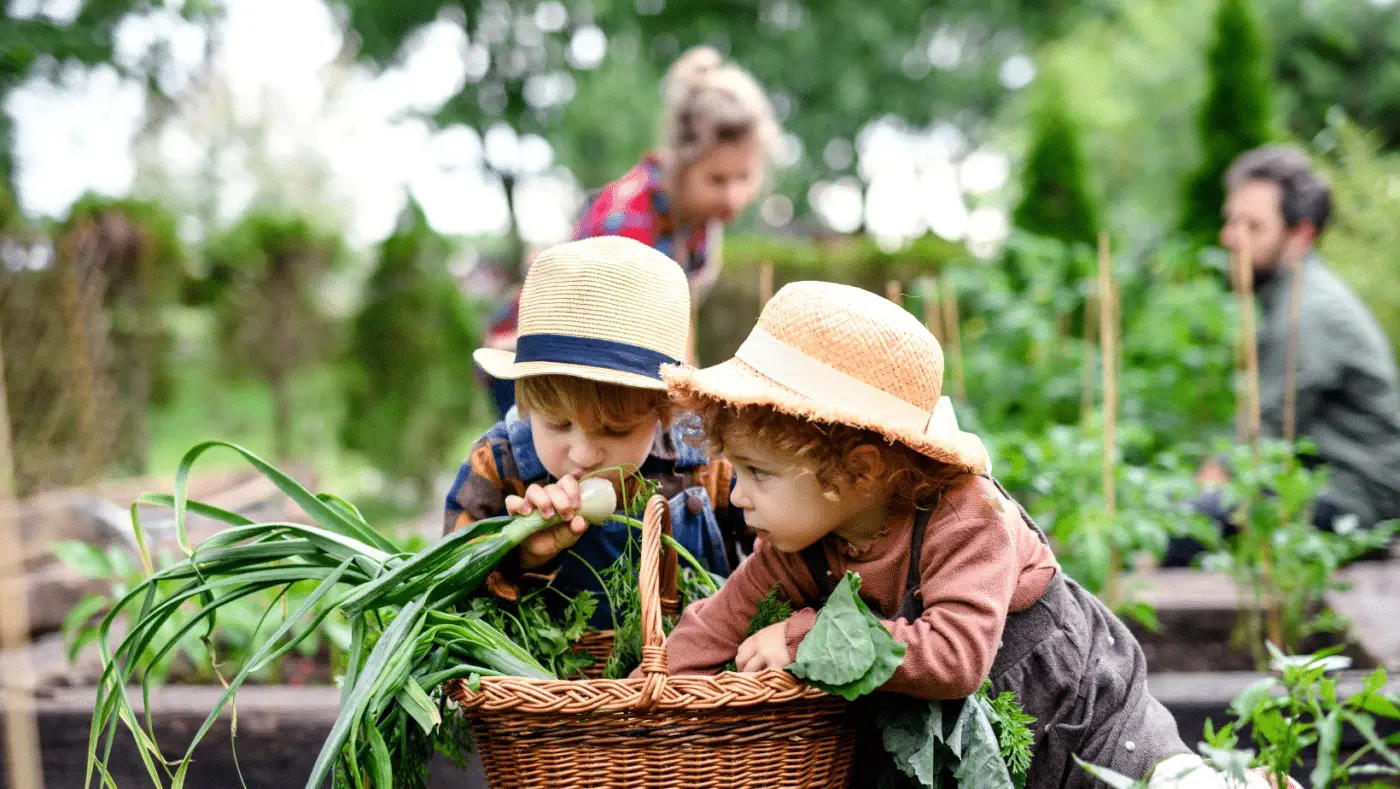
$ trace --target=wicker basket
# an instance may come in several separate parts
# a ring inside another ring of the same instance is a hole
[[[849,782],[855,737],[845,702],[801,683],[787,672],[771,670],[755,674],[724,672],[714,676],[668,676],[659,587],[661,533],[670,517],[665,500],[658,496],[647,503],[639,578],[643,635],[642,679],[535,680],[512,677],[483,677],[476,692],[460,681],[449,683],[448,694],[470,714],[477,744],[491,789],[609,789],[613,787],[719,787],[844,788]]]

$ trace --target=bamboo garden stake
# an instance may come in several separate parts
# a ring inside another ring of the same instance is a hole
[[[943,322],[939,302],[939,288],[936,276],[930,276],[923,282],[923,316],[924,322],[929,331],[934,335],[941,345],[946,343],[947,339],[943,329]]]
[[[1253,253],[1248,236],[1241,233],[1237,264],[1238,272],[1237,282],[1241,315],[1241,339],[1245,371],[1244,426],[1242,431],[1245,440],[1252,448],[1257,462],[1261,429],[1258,353],[1253,280]],[[1276,601],[1271,599],[1267,603],[1267,636],[1276,645],[1283,645],[1279,607]],[[1261,544],[1259,548],[1261,561],[1257,570],[1262,576],[1260,588],[1269,588],[1273,571],[1271,552],[1268,545]],[[1239,523],[1242,539],[1257,540],[1248,514]]]
[[[1112,540],[1113,521],[1116,516],[1116,491],[1115,476],[1116,454],[1117,374],[1116,336],[1118,320],[1108,233],[1100,231],[1098,241],[1098,254],[1099,328],[1102,363],[1102,378],[1104,421],[1103,492],[1105,509],[1109,525],[1109,564],[1105,585],[1105,601],[1111,609],[1120,603],[1119,580],[1122,558]]]
[[[14,470],[7,397],[4,381],[3,349],[0,349],[0,547],[0,631],[0,651],[3,655],[3,673],[0,684],[4,691],[5,756],[8,767],[8,786],[14,789],[42,789],[43,783],[37,722],[35,718],[33,676],[28,657],[29,635],[28,612],[21,537],[14,519]]]
[[[773,264],[770,262],[765,262],[761,265],[759,279],[759,306],[761,310],[771,298],[773,293]]]
[[[1095,283],[1089,282],[1084,307],[1084,347],[1081,392],[1081,425],[1087,425],[1092,415],[1095,400],[1094,379],[1096,335],[1098,331],[1096,308],[1097,304]]]
[[[964,364],[960,335],[960,321],[956,291],[952,280],[945,279],[942,286],[943,306],[942,313],[945,329],[944,335],[951,353],[955,390],[960,400],[966,401],[967,397]]]
[[[1282,430],[1282,439],[1291,445],[1296,437],[1297,401],[1297,363],[1300,326],[1302,263],[1301,259],[1293,259],[1290,266],[1291,274],[1291,287],[1287,343],[1285,352],[1284,389],[1284,404]]]
[[[886,298],[897,305],[902,306],[902,288],[901,283],[897,280],[888,280],[886,284]]]
[[[1260,435],[1260,411],[1257,333],[1255,322],[1252,251],[1247,237],[1242,235],[1240,260],[1239,289],[1245,369],[1246,398],[1245,403],[1245,440],[1257,448]]]

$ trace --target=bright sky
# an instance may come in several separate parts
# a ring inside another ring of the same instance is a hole
[[[526,175],[518,185],[517,208],[526,240],[543,245],[566,238],[579,195],[567,173],[554,166],[549,145],[539,138],[518,139],[508,127],[488,128],[485,137],[462,125],[438,130],[414,116],[438,108],[481,65],[459,24],[439,20],[420,33],[402,65],[379,75],[335,62],[341,43],[334,19],[322,0],[229,0],[213,62],[214,87],[191,83],[207,43],[203,32],[167,10],[124,21],[118,35],[118,63],[136,67],[155,42],[167,41],[173,57],[159,77],[167,90],[184,91],[179,109],[155,141],[135,151],[146,116],[141,87],[108,67],[63,69],[55,84],[35,79],[13,92],[6,107],[15,120],[20,201],[30,215],[60,217],[84,191],[163,197],[189,207],[212,200],[216,222],[231,222],[259,195],[336,216],[353,244],[373,243],[388,233],[410,190],[436,229],[447,234],[495,233],[506,228],[506,207],[500,186],[483,175],[482,159],[514,162]],[[965,196],[997,195],[1007,181],[1009,161],[1002,153],[967,150],[967,141],[950,125],[910,132],[889,121],[874,121],[852,142],[837,142],[821,152],[828,163],[856,162],[868,188],[853,178],[816,184],[807,198],[833,230],[853,230],[864,216],[872,233],[890,246],[928,230],[988,250],[1007,233],[1004,211],[990,206],[969,211]],[[607,39],[594,27],[575,36],[570,53],[577,65],[594,65],[605,55]],[[11,15],[71,16],[79,0],[8,0]],[[1021,87],[1035,76],[1029,59],[1011,59],[1001,75],[1008,87]],[[791,218],[792,205],[776,197],[763,204],[761,217],[778,225]],[[545,3],[541,23],[562,24],[563,5]],[[238,129],[262,129],[262,143],[251,145],[230,134]],[[193,239],[206,229],[192,219],[183,228]],[[563,93],[569,86],[540,85],[540,91]],[[957,53],[940,53],[939,66]]]

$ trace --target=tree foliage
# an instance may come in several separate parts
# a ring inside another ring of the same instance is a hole
[[[1071,242],[1092,243],[1101,227],[1098,210],[1087,183],[1086,165],[1077,122],[1071,115],[1058,80],[1050,79],[1045,81],[1041,104],[1034,118],[1033,137],[1022,177],[1023,195],[1013,215],[1015,226],[1030,232]]]
[[[471,421],[476,395],[471,351],[479,343],[471,311],[446,267],[447,249],[446,241],[431,231],[419,206],[410,202],[398,229],[381,244],[377,267],[367,285],[364,305],[350,327],[347,386],[347,412],[339,437],[346,448],[365,453],[377,468],[396,478],[413,481],[421,498],[430,493],[437,473],[448,465],[448,456]]]
[[[164,319],[163,310],[175,302],[187,272],[185,251],[178,237],[173,216],[158,203],[131,199],[112,199],[90,194],[78,200],[60,231],[60,242],[80,250],[100,281],[103,336],[95,339],[108,344],[106,371],[119,395],[116,460],[129,473],[145,473],[149,439],[148,411],[151,406],[169,401],[174,384],[168,354],[173,339]]]
[[[655,134],[660,75],[686,47],[709,42],[750,70],[773,98],[781,121],[801,142],[803,153],[783,187],[800,197],[814,178],[832,175],[821,154],[834,138],[851,142],[868,121],[891,114],[916,127],[941,119],[975,126],[1006,95],[997,75],[1008,57],[1029,52],[1036,42],[1065,29],[1089,0],[1055,0],[1051,2],[951,0],[928,3],[903,0],[881,4],[878,14],[856,0],[815,3],[714,0],[647,0],[585,3],[423,0],[387,4],[378,0],[335,0],[344,6],[348,28],[358,39],[357,57],[380,66],[395,62],[420,27],[442,17],[463,24],[469,39],[465,85],[436,114],[440,123],[463,123],[481,129],[501,120],[520,133],[542,134],[571,166],[587,165],[579,178],[588,187],[618,176]],[[606,55],[600,64],[581,57],[600,31],[605,38]]]
[[[1279,84],[1278,105],[1290,131],[1307,140],[1326,128],[1328,113],[1337,107],[1362,127],[1377,130],[1386,148],[1400,147],[1400,64],[1393,55],[1400,44],[1400,4],[1343,0],[1271,0],[1267,17],[1274,44],[1273,73]]]
[[[7,94],[35,74],[51,73],[56,64],[74,61],[88,66],[112,63],[118,28],[128,15],[166,8],[165,0],[84,0],[72,21],[57,21],[41,14],[26,18],[10,17],[8,9],[0,28],[0,106],[4,105]],[[8,113],[0,112],[0,177],[9,185],[13,177],[12,123]],[[185,19],[210,19],[217,10],[218,0],[189,0],[179,5],[179,12]],[[148,88],[158,90],[154,74],[143,74]]]
[[[1380,133],[1367,133],[1343,117],[1336,116],[1328,131],[1329,148],[1315,160],[1332,187],[1336,212],[1321,240],[1321,252],[1327,261],[1356,291],[1372,310],[1390,338],[1393,348],[1400,349],[1400,282],[1383,262],[1389,260],[1400,244],[1400,224],[1395,220],[1400,214],[1400,154],[1382,152]]]
[[[330,325],[317,299],[317,287],[326,273],[342,258],[342,241],[338,235],[327,233],[302,216],[269,209],[255,209],[230,230],[208,242],[209,279],[218,284],[214,303],[218,316],[221,359],[229,372],[254,375],[268,384],[274,401],[274,442],[278,458],[291,458],[294,424],[293,375],[310,362],[325,358],[331,349]]]
[[[1199,117],[1199,130],[1202,154],[1199,167],[1189,177],[1185,185],[1181,230],[1201,240],[1213,239],[1220,226],[1220,212],[1225,196],[1223,177],[1230,164],[1241,153],[1264,144],[1271,138],[1272,115],[1267,53],[1252,0],[1222,0],[1215,18],[1215,36],[1207,54],[1208,90]]]

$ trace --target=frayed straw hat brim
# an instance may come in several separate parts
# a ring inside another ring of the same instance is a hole
[[[663,390],[667,387],[662,380],[638,374],[589,365],[555,361],[538,361],[515,363],[515,352],[502,349],[480,348],[473,353],[474,360],[490,375],[500,380],[516,380],[522,377],[544,375],[561,375],[640,389]]]
[[[893,442],[901,443],[926,456],[973,473],[985,473],[989,467],[989,458],[983,442],[975,434],[959,431],[950,436],[933,440],[923,433],[891,427],[896,421],[867,404],[853,403],[819,402],[773,381],[739,359],[731,359],[718,365],[702,369],[668,364],[661,368],[662,377],[671,390],[683,394],[704,396],[735,407],[764,406],[792,416],[822,422],[841,424],[870,430]]]

